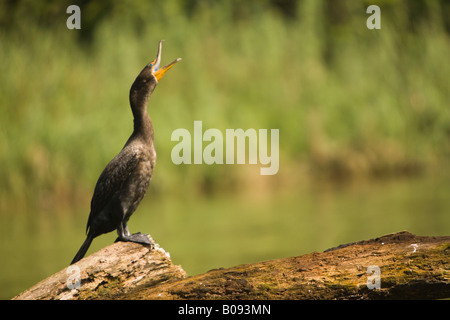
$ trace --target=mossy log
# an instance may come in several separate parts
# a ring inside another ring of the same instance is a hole
[[[188,277],[181,267],[173,265],[165,251],[159,247],[155,249],[132,243],[115,243],[79,261],[75,266],[79,267],[81,282],[79,288],[70,289],[69,275],[67,268],[42,281],[33,287],[15,297],[14,299],[208,299],[429,299],[450,298],[450,236],[435,237],[419,236],[404,231],[373,239],[343,245],[318,253],[313,253],[300,256],[212,270],[200,275]]]
[[[117,242],[94,253],[72,265],[56,273],[12,299],[19,300],[66,300],[105,299],[126,299],[129,292],[146,287],[153,287],[166,282],[186,278],[186,272],[179,266],[173,265],[168,253],[157,245],[152,247],[129,242]]]

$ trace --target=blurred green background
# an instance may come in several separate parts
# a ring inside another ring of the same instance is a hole
[[[119,152],[133,129],[128,99],[129,88],[140,70],[155,57],[159,40],[164,38],[163,65],[180,56],[183,60],[167,73],[151,97],[149,112],[154,122],[158,160],[149,192],[129,223],[131,232],[148,232],[191,276],[211,269],[320,251],[340,244],[404,230],[423,235],[450,235],[450,93],[448,82],[450,75],[450,6],[447,0],[402,0],[366,1],[343,0],[113,1],[0,1],[0,298],[8,299],[68,265],[83,241],[91,197],[97,178],[106,164]],[[203,129],[280,129],[280,170],[276,176],[260,176],[260,165],[174,165],[171,161],[171,133],[179,127],[193,131],[193,120],[203,120]],[[381,7],[381,30],[368,30],[366,8],[372,3]],[[81,7],[81,30],[68,30],[66,8],[73,3]],[[115,232],[95,239],[88,255],[115,241]]]

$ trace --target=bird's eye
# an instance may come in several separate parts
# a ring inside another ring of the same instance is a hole
[[[150,68],[154,66],[153,65],[151,62],[149,66]]]

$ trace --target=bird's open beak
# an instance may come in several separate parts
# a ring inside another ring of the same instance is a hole
[[[157,55],[156,59],[152,62],[153,66],[153,74],[157,80],[158,81],[162,78],[165,73],[176,63],[182,59],[180,58],[179,58],[173,61],[167,65],[163,67],[161,67],[160,68],[162,43],[164,40],[159,41],[159,46]]]

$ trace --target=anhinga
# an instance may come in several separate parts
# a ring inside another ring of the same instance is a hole
[[[152,123],[147,111],[147,103],[158,82],[163,76],[180,58],[163,67],[160,66],[162,41],[160,41],[156,59],[145,66],[131,86],[129,99],[134,119],[134,131],[119,154],[115,156],[102,172],[97,182],[91,202],[91,209],[86,228],[87,237],[71,263],[75,263],[84,257],[93,239],[102,234],[117,230],[118,236],[117,241],[127,241],[152,245],[146,234],[137,233],[131,235],[128,229],[127,222],[143,198],[149,186],[156,160],[156,154],[154,144],[154,133]]]

